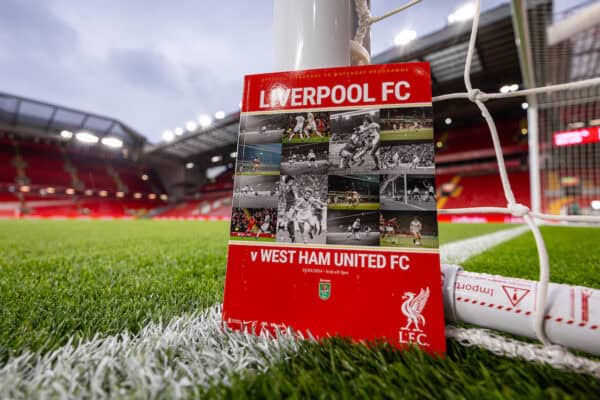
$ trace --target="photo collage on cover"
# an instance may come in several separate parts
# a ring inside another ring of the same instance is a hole
[[[241,119],[233,197],[231,236],[233,240],[272,241],[283,243],[325,244],[421,248],[438,248],[432,110],[431,106],[407,108],[372,108],[332,111],[242,115]]]

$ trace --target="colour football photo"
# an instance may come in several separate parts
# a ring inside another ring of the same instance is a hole
[[[257,144],[244,144],[240,143],[237,150],[236,175],[279,175],[281,164],[281,143]]]
[[[328,180],[328,208],[331,210],[375,210],[379,209],[380,190],[379,186],[380,182],[380,175],[347,175],[343,176],[333,175],[329,175]]]
[[[285,121],[285,127],[283,131],[283,144],[312,143],[328,143],[330,135],[330,121],[328,112],[322,112],[310,111],[308,112],[283,114]]]
[[[425,248],[437,248],[439,244],[437,218],[435,211],[399,211],[381,210],[379,225],[381,235],[380,240],[380,245],[386,247]]]
[[[427,107],[385,108],[380,110],[381,141],[407,140],[433,140],[433,108],[430,106]]]
[[[232,211],[230,229],[230,239],[241,241],[257,241],[274,242],[276,238],[277,214],[277,208],[258,208],[254,209],[248,208],[233,208]]]
[[[277,242],[284,243],[319,244],[325,244],[326,240],[327,224],[327,175],[282,175],[280,183],[280,193],[278,211]]]

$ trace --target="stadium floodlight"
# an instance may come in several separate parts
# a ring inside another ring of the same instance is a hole
[[[477,9],[473,3],[469,3],[460,7],[455,11],[448,16],[447,19],[448,23],[462,22],[467,21],[473,18]]]
[[[26,193],[30,192],[30,186],[26,185],[22,185],[24,186],[20,186],[19,190],[24,193]]]
[[[66,194],[69,195],[73,195],[75,194],[75,190],[72,188],[67,188],[65,191]]]
[[[401,30],[394,38],[394,44],[397,46],[402,46],[406,45],[416,39],[416,35],[417,37],[416,31],[412,30]]]
[[[212,119],[209,115],[203,114],[198,117],[198,121],[201,127],[204,128],[205,128],[211,125],[212,121]]]
[[[174,140],[174,135],[172,131],[170,130],[165,130],[162,135],[162,137],[166,142],[170,142]]]
[[[194,164],[193,162],[189,162],[185,164],[186,169],[190,169],[194,168]]]
[[[46,189],[46,193],[53,194],[55,193],[55,188],[51,187],[47,187]]]
[[[225,116],[225,112],[220,110],[221,111],[217,111],[214,115],[215,119],[223,119]]]
[[[119,198],[123,198],[124,196],[124,192],[120,191],[116,192],[116,197]]]
[[[527,110],[529,106],[529,105],[527,102],[523,102],[521,105],[521,107],[523,110]]]
[[[600,210],[600,200],[595,200],[591,201],[591,208],[594,210]]]
[[[222,156],[220,155],[216,155],[212,157],[211,158],[211,162],[216,163],[222,160]]]
[[[90,144],[94,144],[98,143],[99,139],[98,136],[86,131],[82,131],[77,133],[76,132],[75,138],[79,141],[83,143]]]
[[[71,139],[73,135],[73,133],[71,131],[67,130],[63,130],[60,132],[60,136],[63,138],[67,139]]]
[[[184,134],[185,130],[183,128],[179,127],[177,127],[176,129],[175,127],[174,133],[176,136],[180,136]]]
[[[164,201],[168,200],[168,195],[166,194],[161,194],[160,197],[160,199]]]
[[[135,193],[134,196],[135,199],[140,199],[142,198],[142,194],[138,192],[139,193]]]
[[[189,132],[193,132],[197,129],[198,125],[193,121],[188,121],[185,126],[186,126],[186,128]]]
[[[156,194],[152,193],[148,195],[148,197],[151,201],[152,200],[156,199]]]
[[[106,146],[112,148],[121,148],[123,145],[123,141],[120,139],[113,137],[105,137],[101,139],[101,143]]]
[[[149,178],[147,174],[142,174],[141,178],[143,181],[147,181]]]
[[[88,196],[92,196],[93,194],[93,190],[89,189],[86,189],[84,192],[85,195]]]
[[[237,156],[237,151],[233,151],[235,152],[231,152],[230,155],[231,158],[236,158]]]
[[[452,119],[450,117],[446,117],[444,121],[446,125],[450,125],[452,123]]]
[[[100,198],[101,197],[106,197],[108,196],[108,192],[106,190],[103,190],[99,191]]]

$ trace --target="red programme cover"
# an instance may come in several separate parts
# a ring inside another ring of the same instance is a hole
[[[409,63],[323,69],[253,75],[245,77],[237,157],[223,314],[223,322],[231,328],[256,332],[289,328],[318,338],[339,335],[359,340],[385,340],[399,348],[414,343],[430,353],[445,353],[445,341],[436,208],[433,130],[429,63]]]

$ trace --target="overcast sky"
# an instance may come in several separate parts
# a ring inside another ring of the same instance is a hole
[[[202,113],[212,114],[219,109],[228,112],[237,109],[241,95],[241,84],[243,74],[272,71],[273,0],[171,0],[3,0],[0,15],[0,90],[118,118],[155,142],[160,140],[162,131],[180,126]],[[391,47],[394,34],[404,29],[413,29],[420,36],[442,28],[446,23],[446,16],[463,4],[466,0],[426,0],[416,6],[375,26],[372,37],[373,55]],[[374,16],[387,11],[401,1],[371,0]],[[485,0],[485,9],[497,6],[503,0]]]

